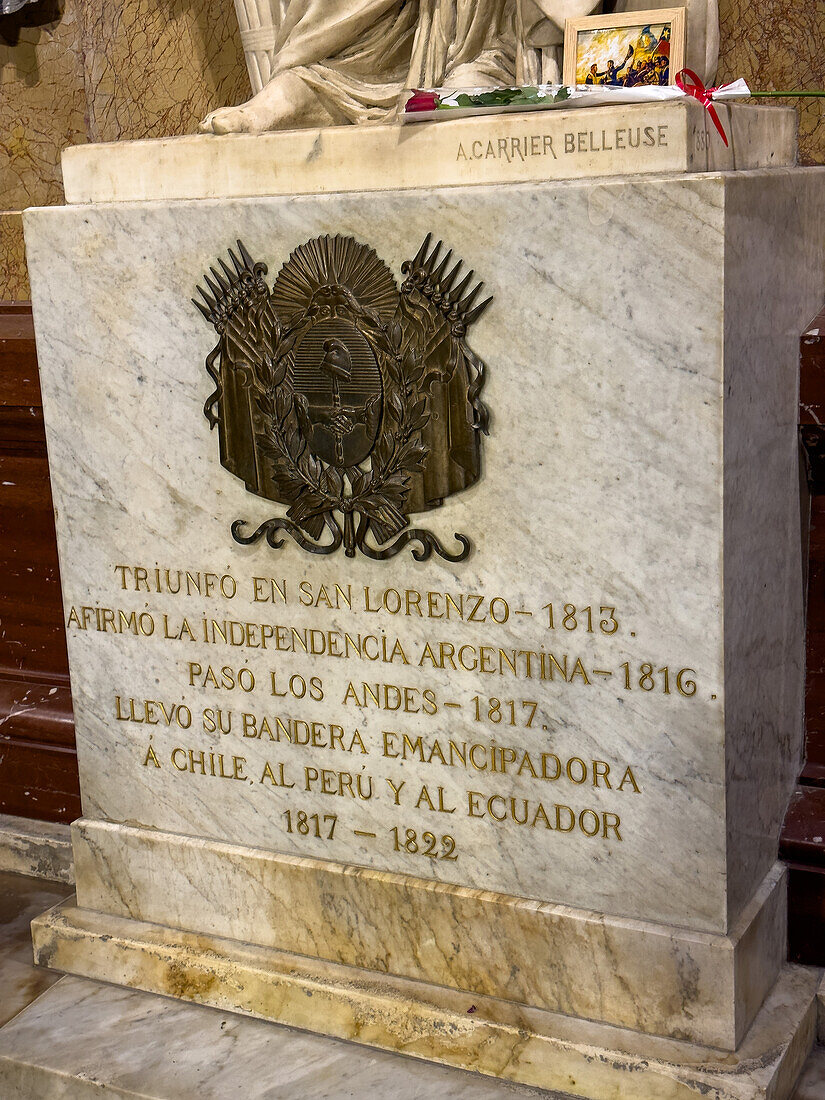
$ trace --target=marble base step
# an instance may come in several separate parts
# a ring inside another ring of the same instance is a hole
[[[56,882],[74,883],[74,875],[70,826],[4,814],[0,814],[0,872],[8,872]]]
[[[344,126],[256,134],[200,135],[68,147],[61,155],[67,204],[264,196],[577,179],[642,173],[723,171],[790,166],[796,162],[796,115],[793,108],[741,103],[716,105],[730,142],[725,147],[700,103],[691,100],[507,114],[410,125]]]
[[[257,1100],[348,1100],[365,1097],[422,1100],[441,1097],[462,1100],[565,1100],[558,1095],[313,1035],[258,1020],[85,979],[65,977],[0,1031],[0,1096],[7,1100],[99,1100],[101,1092],[115,1100],[226,1100],[230,1097]]]
[[[788,1100],[815,1040],[818,973],[787,966],[736,1054],[724,1053],[682,1042],[661,1039],[494,999],[467,995],[452,990],[203,935],[196,935],[79,908],[69,901],[32,922],[36,962],[92,979],[115,978],[124,985],[278,1022],[521,1083],[598,1100]]]
[[[819,1045],[813,1051],[804,1068],[792,1100],[823,1100],[825,1096],[825,1047]]]

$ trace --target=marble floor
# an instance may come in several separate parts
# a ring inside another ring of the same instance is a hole
[[[558,1094],[535,1090],[215,1010],[78,978],[63,977],[30,964],[29,920],[69,895],[72,888],[0,872],[0,1025],[0,1099],[5,1100],[82,1100],[105,1094],[119,1100],[219,1100],[237,1096],[249,1100],[341,1100],[363,1096],[399,1100],[513,1100],[530,1098],[566,1100]],[[808,1064],[794,1100],[825,1100],[825,1048],[819,1048]]]
[[[60,979],[60,975],[33,965],[29,926],[34,917],[60,902],[74,892],[71,886],[40,880],[0,871],[0,1028]]]
[[[816,1049],[809,1059],[792,1100],[825,1100],[825,1046],[821,1046]]]

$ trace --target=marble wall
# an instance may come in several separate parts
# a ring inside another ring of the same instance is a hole
[[[806,90],[825,89],[825,52],[821,46],[825,37],[825,4],[817,0],[720,0],[721,54],[717,77],[719,83],[740,77],[745,78],[754,90]],[[778,100],[796,104],[800,118],[799,145],[801,163],[825,164],[825,99],[804,100]]]
[[[41,0],[14,16],[0,19],[0,300],[28,298],[29,290],[22,247],[19,211],[27,206],[59,204],[63,199],[59,152],[69,144],[191,133],[202,116],[215,107],[244,100],[250,90],[233,5],[225,0],[128,0],[115,4],[99,0]]]
[[[16,301],[28,299],[30,292],[25,257],[22,223],[22,214],[18,211],[12,212],[0,212],[0,301]]]

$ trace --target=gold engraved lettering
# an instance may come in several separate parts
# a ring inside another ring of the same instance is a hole
[[[254,575],[252,579],[253,595],[253,602],[266,602],[287,604],[287,580],[278,581],[273,578],[258,577]]]
[[[219,732],[224,735],[228,735],[232,729],[232,722],[233,716],[231,711],[224,711],[220,708],[205,708],[202,715],[202,727],[204,732],[211,733]]]
[[[593,786],[597,787],[600,785],[598,780],[603,779],[605,787],[612,790],[609,778],[610,767],[606,762],[595,760],[592,763]]]
[[[65,627],[74,627],[81,631],[92,629],[102,632],[110,632],[118,634],[130,633],[137,636],[150,636],[154,633],[155,627],[153,616],[148,612],[139,613],[110,609],[98,606],[71,606]]]
[[[617,788],[620,792],[624,789],[625,783],[629,781],[632,788],[635,793],[640,793],[640,789],[637,783],[631,767],[627,766],[621,781]]]
[[[468,805],[467,816],[479,819],[488,818],[500,824],[510,823],[562,833],[578,832],[587,837],[607,839],[610,831],[620,842],[622,838],[619,830],[620,820],[617,814],[601,812],[588,808],[577,812],[565,804],[554,804],[549,814],[542,802],[499,794],[485,795],[477,791],[467,791]]]
[[[291,675],[284,691],[278,690],[279,682],[275,671],[270,673],[271,695],[278,698],[285,698],[289,696],[298,699],[302,699],[308,694],[313,701],[322,701],[324,697],[323,681],[316,676],[309,677],[309,681],[299,674]]]
[[[230,666],[222,666],[218,669],[208,664],[205,669],[199,662],[188,662],[189,680],[189,686],[227,690],[238,688],[244,692],[249,693],[253,691],[255,686],[255,676],[251,669],[245,666],[237,670]]]
[[[163,614],[163,620],[164,638],[170,640],[183,640],[196,641],[196,636],[189,623],[186,617],[182,617],[180,621],[171,620],[167,614]]]
[[[363,635],[359,633],[293,627],[277,624],[246,622],[235,620],[221,620],[205,617],[199,623],[203,641],[209,644],[287,652],[314,657],[330,657],[410,664],[401,641],[396,637],[391,638],[384,635]]]
[[[455,807],[450,808],[445,805],[445,792],[442,786],[437,786],[437,797],[435,803],[426,785],[423,785],[418,798],[415,804],[415,808],[418,809],[426,807],[429,811],[451,814],[457,811]]]
[[[117,720],[138,724],[176,726],[182,729],[187,729],[191,726],[192,716],[190,708],[184,704],[167,703],[159,700],[138,700],[131,698],[123,700],[119,695],[115,695],[115,715]]]
[[[399,590],[392,588],[376,591],[364,585],[363,596],[363,610],[371,614],[385,613],[389,615],[482,623],[491,621],[500,624],[507,623],[511,613],[508,601],[499,594],[488,599],[485,595],[429,591],[421,593],[414,589]]]
[[[266,782],[275,787],[290,788],[294,788],[295,783],[287,780],[285,773],[285,767],[283,762],[277,763],[275,772],[269,762],[266,761],[260,781],[261,785]]]
[[[400,795],[401,791],[405,785],[405,780],[397,784],[391,779],[387,777],[386,781],[392,791],[394,799],[394,803],[396,806],[400,805]]]
[[[353,704],[362,709],[367,709],[372,706],[377,709],[391,711],[402,711],[406,713],[417,713],[421,712],[433,716],[438,710],[437,698],[433,690],[383,683],[371,683],[363,682],[359,684],[349,681],[342,701],[344,705]]]
[[[225,779],[245,781],[244,766],[246,758],[238,756],[225,757],[223,753],[208,752],[180,747],[176,747],[171,754],[171,761],[176,770],[182,772]]]
[[[356,751],[366,755],[369,751],[358,729],[351,732],[345,731],[343,727],[334,723],[327,724],[319,721],[307,721],[303,719],[259,716],[251,713],[243,713],[241,717],[242,723],[242,735],[246,738],[266,739],[276,742],[286,741],[288,744],[318,748],[336,749],[350,753]]]
[[[151,744],[150,743],[146,756],[142,765],[146,766],[151,762],[156,768],[160,768],[161,765],[157,757]]]
[[[425,764],[433,763],[491,774],[527,774],[534,778],[553,783],[564,778],[577,787],[591,782],[594,787],[604,786],[613,789],[609,781],[610,765],[604,761],[587,761],[575,756],[564,760],[554,753],[525,750],[516,746],[477,742],[468,742],[450,738],[433,738],[422,735],[413,736],[400,731],[384,730],[382,734],[382,754],[386,759],[415,760]],[[633,770],[628,766],[617,790],[623,790],[626,783],[639,792]]]
[[[315,589],[310,581],[304,580],[299,583],[299,601],[303,606],[314,607],[322,607],[335,610],[343,608],[352,609],[352,592],[349,584],[344,588],[337,583],[329,587],[322,583]]]
[[[477,672],[498,675],[511,675],[517,678],[538,679],[551,682],[558,679],[570,685],[576,681],[589,686],[591,681],[581,658],[563,654],[558,655],[540,650],[506,649],[494,646],[463,644],[457,650],[453,643],[441,641],[423,644],[417,666],[456,671]]]
[[[367,801],[374,796],[374,784],[371,776],[361,773],[354,776],[348,772],[331,769],[319,769],[305,765],[304,770],[304,789],[309,792],[342,797],[347,796]]]
[[[119,574],[121,589],[139,592],[151,592],[161,594],[214,597],[219,596],[228,600],[233,599],[237,593],[237,583],[231,574],[218,574],[211,572],[190,571],[163,569],[157,567],[150,569],[143,567],[118,564],[113,567],[115,573]]]

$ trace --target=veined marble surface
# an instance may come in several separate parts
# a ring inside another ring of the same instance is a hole
[[[270,1100],[300,1095],[303,1100],[344,1100],[359,1095],[397,1096],[404,1100],[423,1100],[432,1096],[471,1097],[475,1100],[537,1095],[550,1100],[558,1095],[437,1066],[241,1016],[94,981],[65,978],[26,1009],[26,1001],[42,992],[42,983],[24,984],[14,953],[31,954],[31,934],[26,917],[33,903],[41,908],[55,900],[54,887],[17,876],[0,876],[0,896],[3,900],[3,946],[0,952],[0,988],[18,995],[14,1008],[24,1009],[0,1031],[0,1088],[15,1100],[83,1100],[98,1096],[101,1088],[120,1100],[189,1100],[196,1095],[204,1100],[220,1100],[235,1094]],[[820,1081],[825,1049],[817,1048],[808,1060],[793,1100],[821,1100]],[[50,980],[50,972],[27,965],[28,974]]]
[[[68,896],[71,888],[0,870],[0,1028],[59,979],[58,975],[43,968],[34,968],[30,926],[33,919]]]
[[[777,864],[728,937],[509,897],[385,872],[266,853],[259,849],[80,819],[73,827],[80,908],[145,921],[167,928],[217,936],[424,981],[473,994],[485,995],[728,1050],[736,1049],[774,981],[777,963],[786,953],[786,871]]]
[[[75,974],[174,996],[181,999],[311,1029],[322,1027],[326,1034],[544,1088],[557,1089],[594,1100],[787,1100],[815,1039],[817,971],[785,966],[738,1051],[722,1052],[485,997],[208,936],[172,931],[154,925],[76,908],[70,901],[33,922],[36,957],[40,962]]]
[[[704,108],[693,98],[665,102],[512,113],[396,125],[335,126],[256,134],[199,135],[158,140],[79,145],[66,149],[61,160],[68,203],[97,203],[306,194],[519,183],[671,172],[769,168],[796,164],[796,116],[793,108],[741,103],[716,105],[728,138],[727,147],[717,134]]]
[[[736,231],[727,238],[725,257],[726,285],[724,351],[726,366],[722,458],[725,474],[723,541],[724,600],[726,808],[728,840],[728,910],[733,917],[751,894],[755,873],[776,855],[778,831],[789,800],[788,780],[801,770],[804,745],[800,743],[805,669],[802,599],[807,565],[799,543],[801,520],[797,504],[798,444],[795,430],[798,400],[798,313],[804,281],[790,276],[770,285],[763,279],[790,236],[799,242],[803,270],[820,271],[822,241],[817,228],[807,240],[803,227],[808,219],[802,204],[788,204],[781,219],[775,218],[774,196],[733,176],[725,193],[727,218]],[[781,367],[793,346],[793,368],[786,374]],[[773,758],[780,764],[775,777],[766,763]],[[764,491],[767,484],[779,488],[784,482],[786,493]],[[760,467],[760,477],[753,477],[754,463]],[[815,293],[825,298],[821,281]]]
[[[456,1070],[220,1011],[92,981],[66,977],[0,1032],[0,1083],[18,1100],[81,1100],[99,1096],[101,1087],[118,1100],[223,1100],[233,1094],[255,1100],[349,1100],[366,1096],[419,1100],[444,1097],[453,1100],[503,1100],[532,1097],[544,1100],[569,1100],[570,1094],[535,1089]],[[817,1048],[808,1060],[792,1100],[820,1100],[825,1092],[825,1048]],[[714,1096],[705,1086],[693,1095]]]
[[[67,614],[80,605],[153,613],[154,637],[68,629],[85,816],[396,871],[702,931],[726,932],[769,869],[800,753],[801,607],[795,438],[796,335],[821,300],[825,283],[825,173],[776,169],[767,172],[614,182],[43,209],[27,212],[27,240]],[[485,395],[493,414],[481,481],[425,518],[443,540],[467,531],[477,546],[467,563],[311,559],[294,546],[239,548],[228,533],[234,518],[259,522],[278,511],[223,470],[201,406],[212,387],[202,364],[215,338],[189,300],[193,284],[238,236],[276,272],[293,247],[320,233],[344,233],[371,244],[396,273],[430,230],[444,239],[496,296],[470,338],[490,370]],[[412,654],[409,665],[335,660],[163,639],[164,613],[174,634],[183,615],[398,635]],[[585,783],[486,773],[382,757],[382,730],[548,752],[586,762]],[[425,641],[541,649],[581,661],[589,676],[549,682],[418,667]],[[364,586],[504,596],[515,613],[506,624],[432,621],[363,613],[356,601]],[[620,815],[621,839],[518,825],[468,815],[468,791],[505,796]],[[244,711],[359,727],[368,754],[243,738],[239,721]],[[233,573],[239,590],[232,600],[122,590],[116,564]],[[432,687],[440,708],[434,717],[343,706],[349,680]],[[117,720],[116,697],[187,704],[195,717],[189,729]],[[188,662],[251,667],[260,685],[251,696],[188,685]],[[538,718],[532,730],[472,720],[473,697],[538,700]],[[393,849],[390,826],[455,835],[458,861],[433,861]],[[617,633],[549,630],[543,607],[615,607]],[[243,757],[241,782],[178,771],[169,761],[175,748]],[[304,790],[307,766],[374,778],[371,799]],[[355,609],[300,606],[299,582],[352,585]],[[775,339],[736,344],[745,317],[758,318],[780,283],[793,277],[794,293],[770,309]],[[273,670],[281,685],[295,672],[324,680],[324,701],[274,699],[266,687]],[[340,815],[334,840],[287,833],[285,809]],[[736,685],[763,670],[758,658],[769,649],[776,657],[758,714],[746,713]],[[737,595],[751,572],[769,583],[765,616],[735,615]],[[738,260],[752,234],[747,205],[762,209],[771,246],[751,267]],[[252,575],[285,579],[287,605],[251,602]],[[724,454],[733,455],[728,491],[765,500],[765,512],[725,510]],[[227,736],[204,731],[201,710],[219,706],[233,711],[235,724]],[[445,814],[414,803],[422,784],[441,789]],[[266,765],[283,765],[295,789],[260,783]],[[679,669],[699,686],[691,698],[673,689]],[[593,760],[609,765],[613,788],[594,783]],[[389,777],[408,785],[398,810],[390,794]],[[643,664],[657,676],[655,691],[638,687]],[[616,782],[631,765],[640,791]],[[741,871],[743,836],[756,854]],[[624,661],[632,671],[630,691],[623,686]],[[160,767],[146,758],[151,740]]]
[[[806,1063],[793,1096],[792,1100],[821,1100],[825,1095],[825,1048],[817,1047]]]
[[[46,998],[41,998],[0,1034],[0,1086],[9,1100],[84,1100],[104,1094],[120,1100],[224,1100],[232,1095],[257,1100],[353,1100],[367,1096],[419,1100],[442,1097],[452,1100],[514,1100],[532,1098],[567,1100],[559,1095],[301,1032],[233,1014],[95,982],[65,976]]]
[[[8,871],[37,878],[70,883],[74,880],[70,826],[0,814],[0,871]]]

